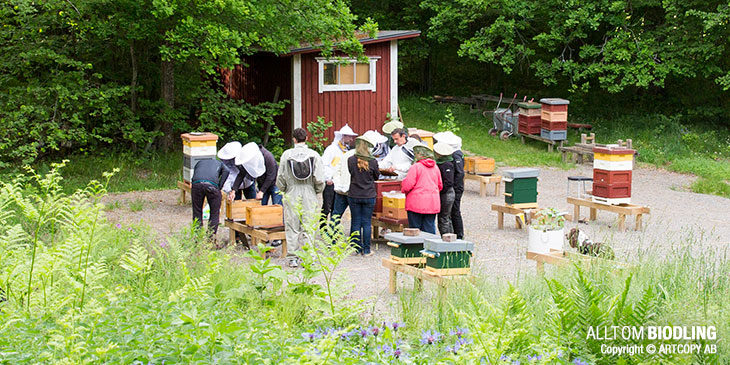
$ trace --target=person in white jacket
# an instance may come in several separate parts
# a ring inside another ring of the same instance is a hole
[[[333,142],[323,151],[322,159],[326,184],[323,193],[323,202],[321,214],[324,225],[330,215],[333,211],[335,196],[334,184],[333,177],[337,166],[339,166],[341,160],[346,152],[351,149],[351,145],[357,135],[347,124],[339,130],[335,132]]]
[[[351,176],[346,161],[356,153],[354,149],[344,153],[339,163],[334,169],[333,181],[335,195],[334,202],[334,207],[331,215],[332,219],[339,219],[349,206],[348,201],[348,195]],[[364,132],[363,136],[366,140],[375,142],[376,144],[387,143],[387,138],[376,131],[370,131]]]
[[[397,173],[397,180],[403,180],[414,161],[413,147],[419,143],[414,139],[409,139],[405,130],[397,127],[391,134],[395,145],[390,152],[380,164],[380,169]]]

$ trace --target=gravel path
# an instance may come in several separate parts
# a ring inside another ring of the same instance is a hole
[[[634,204],[649,206],[652,213],[644,217],[644,230],[634,231],[634,217],[627,217],[625,232],[617,232],[617,214],[599,211],[597,221],[577,224],[592,240],[611,243],[619,260],[629,261],[636,257],[637,250],[662,253],[686,242],[692,237],[706,245],[723,248],[730,248],[730,199],[715,196],[692,193],[686,188],[697,178],[650,167],[641,167],[634,170],[632,192]],[[525,258],[528,231],[515,229],[514,217],[505,215],[505,230],[497,230],[497,214],[491,210],[491,204],[505,201],[502,196],[479,197],[478,182],[466,180],[466,191],[461,202],[467,238],[475,243],[474,271],[489,278],[515,279],[521,275],[535,272],[535,264]],[[143,222],[151,226],[161,238],[177,231],[191,221],[191,207],[178,204],[179,190],[111,194],[104,200],[107,204],[118,200],[120,207],[106,213],[110,222],[134,223]],[[398,300],[387,292],[388,271],[381,266],[381,259],[389,256],[389,248],[381,243],[373,257],[349,257],[342,266],[354,288],[349,297],[353,299],[366,299],[369,306],[379,313],[395,313]],[[573,210],[566,201],[567,177],[575,175],[591,176],[591,165],[583,165],[570,170],[541,168],[538,187],[539,195],[538,201],[541,207],[554,207],[572,214]],[[144,209],[133,213],[128,204],[138,205],[144,200]],[[410,287],[413,280],[400,276],[399,285]],[[227,239],[227,228],[219,231],[219,238]],[[583,207],[581,218],[587,219],[588,209]],[[568,222],[565,230],[575,227],[576,223]],[[496,173],[510,168],[500,167]],[[347,212],[343,221],[350,221]],[[489,195],[494,189],[487,189]]]

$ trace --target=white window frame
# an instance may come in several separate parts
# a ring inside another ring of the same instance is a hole
[[[340,60],[334,59],[328,59],[320,57],[316,57],[318,64],[318,92],[320,93],[334,91],[369,91],[376,92],[376,74],[377,68],[376,66],[377,62],[380,58],[380,56],[369,56],[369,78],[370,82],[366,84],[348,84],[328,85],[324,84],[324,64],[353,63],[357,63],[357,59],[353,58],[348,58]]]

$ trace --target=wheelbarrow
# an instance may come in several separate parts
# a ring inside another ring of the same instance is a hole
[[[512,135],[517,133],[519,116],[519,112],[512,111],[511,107],[516,99],[517,95],[516,93],[507,108],[500,108],[503,97],[503,93],[500,93],[500,97],[496,109],[491,114],[494,127],[489,130],[489,134],[493,136],[498,136],[502,140],[508,140]],[[490,111],[485,111],[483,114],[485,118],[489,118]]]

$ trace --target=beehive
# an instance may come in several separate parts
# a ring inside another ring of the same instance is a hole
[[[201,133],[192,132],[181,134],[181,137],[183,145],[183,167],[182,171],[183,175],[183,180],[186,182],[190,182],[194,173],[194,168],[197,163],[202,160],[206,160],[215,159],[217,151],[216,144],[219,137],[215,134],[203,132]]]
[[[615,145],[611,145],[603,147],[593,147],[594,157],[593,186],[592,190],[593,200],[601,203],[616,204],[629,203],[631,196],[632,179],[633,157],[635,153],[634,149],[624,148]]]
[[[540,114],[531,116],[520,114],[518,118],[518,132],[521,134],[532,134],[530,135],[540,134],[542,120]]]
[[[376,202],[374,210],[374,213],[382,213],[383,209],[383,193],[392,191],[399,192],[401,191],[401,185],[402,181],[398,180],[381,180],[375,181],[376,195]]]
[[[421,139],[422,140],[428,144],[431,149],[433,149],[434,142],[433,141],[433,137],[434,133],[429,131],[419,129],[415,128],[408,128],[408,134],[411,135],[418,135]]]
[[[504,171],[505,193],[505,203],[510,204],[519,204],[536,203],[538,194],[537,189],[539,170],[528,168],[519,168],[521,169],[516,169]]]
[[[423,247],[421,254],[426,257],[426,267],[437,270],[444,269],[450,269],[469,268],[474,244],[463,240],[457,240],[453,242],[446,242],[439,238],[429,238],[424,240]]]
[[[493,158],[479,157],[474,160],[474,174],[479,175],[493,175],[495,168],[495,161]]]
[[[255,227],[266,227],[279,226],[283,225],[283,207],[280,205],[260,205],[256,206],[247,206],[245,218],[247,225]]]
[[[402,232],[392,232],[384,235],[384,238],[388,241],[388,245],[391,250],[391,256],[404,259],[411,258],[417,258],[414,263],[425,262],[425,258],[420,254],[424,247],[424,240],[428,238],[438,238],[438,236],[430,233],[422,232],[415,236],[410,236],[406,235]]]
[[[542,105],[541,114],[541,126],[540,137],[555,141],[566,140],[567,138],[567,133],[568,107],[569,101],[564,99],[554,98],[544,98],[540,100]]]
[[[247,200],[235,200],[232,202],[226,200],[226,218],[232,220],[246,220],[246,208],[249,206],[261,206],[261,200],[252,199]]]

